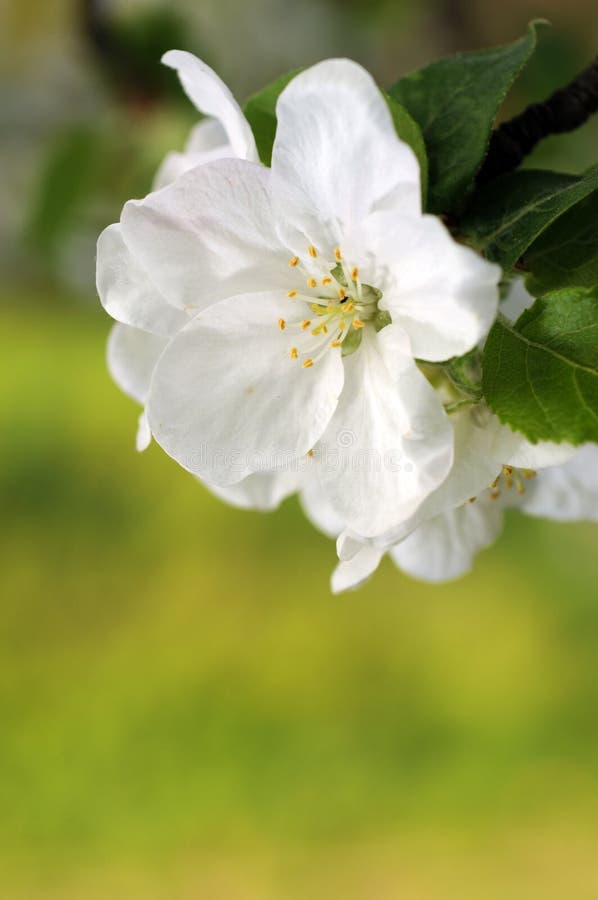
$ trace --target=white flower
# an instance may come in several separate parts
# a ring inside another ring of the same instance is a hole
[[[454,241],[438,219],[421,214],[419,172],[412,150],[397,138],[387,105],[368,73],[350,61],[330,60],[299,74],[280,95],[271,171],[254,163],[225,159],[193,169],[162,190],[126,205],[121,218],[122,236],[132,256],[170,308],[195,317],[169,341],[153,373],[147,404],[152,433],[170,455],[207,482],[225,487],[264,469],[274,470],[311,452],[327,497],[341,519],[366,536],[385,531],[409,515],[443,481],[452,463],[452,430],[439,399],[413,359],[440,360],[466,352],[484,336],[496,314],[498,269]],[[351,437],[349,450],[338,435]]]
[[[167,299],[152,283],[150,277],[125,243],[120,224],[108,226],[98,240],[97,287],[100,298],[109,315],[118,320],[110,335],[107,350],[108,367],[113,378],[122,390],[138,402],[145,406],[152,373],[156,362],[171,336],[189,321],[190,315],[172,306]],[[184,89],[199,111],[208,116],[193,129],[184,153],[169,153],[163,162],[154,180],[155,189],[162,187],[193,167],[222,158],[236,157],[256,161],[258,157],[252,131],[241,110],[228,88],[206,64],[185,51],[170,51],[161,59],[165,64],[177,70]],[[144,409],[140,417],[136,443],[139,450],[147,448],[151,438]]]
[[[340,534],[338,544],[340,563],[334,573],[332,581],[333,590],[338,591],[355,586],[371,575],[387,550],[399,568],[417,578],[428,581],[444,581],[459,577],[469,571],[476,553],[493,542],[499,535],[502,525],[502,509],[513,505],[528,514],[563,520],[598,519],[598,447],[590,445],[577,450],[569,445],[559,445],[547,442],[532,445],[521,436],[499,422],[484,406],[456,414],[452,418],[455,430],[455,461],[450,474],[443,484],[423,503],[414,516],[399,527],[369,541],[347,530]]]
[[[183,88],[198,110],[207,117],[193,128],[183,153],[173,152],[167,155],[156,175],[154,182],[155,189],[165,186],[190,169],[215,159],[231,157],[255,161],[259,159],[252,131],[237,102],[228,88],[210,67],[188,52],[172,50],[166,53],[162,58],[163,63],[177,71]]]

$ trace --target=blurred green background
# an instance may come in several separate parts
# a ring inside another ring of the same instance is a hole
[[[157,58],[170,44],[194,50],[214,66],[241,99],[279,73],[330,55],[349,55],[363,62],[383,84],[441,54],[513,40],[532,16],[546,15],[554,25],[506,107],[509,113],[555,89],[588,63],[597,48],[598,10],[594,0],[504,0],[499,4],[430,0],[290,0],[76,3],[65,0],[3,0],[0,10],[0,163],[0,373],[0,492],[2,499],[0,565],[0,896],[14,900],[280,900],[308,898],[414,898],[418,900],[594,900],[598,895],[598,529],[511,518],[501,544],[480,556],[473,575],[459,584],[431,588],[402,577],[388,564],[358,593],[332,598],[327,587],[334,547],[310,528],[292,501],[270,516],[238,512],[220,504],[154,446],[140,457],[133,448],[137,409],[110,383],[103,351],[109,323],[93,293],[94,239],[128,197],[144,195],[164,151],[182,144],[195,115]],[[591,122],[575,135],[548,140],[530,161],[575,172],[596,161],[597,122]]]

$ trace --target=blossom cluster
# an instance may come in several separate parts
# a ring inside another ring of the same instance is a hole
[[[499,313],[514,320],[530,301],[521,282],[505,282],[501,268],[456,239],[442,219],[423,211],[421,167],[413,148],[398,136],[388,101],[363,67],[344,59],[327,60],[297,74],[278,95],[271,166],[261,163],[251,127],[230,91],[209,67],[187,52],[171,51],[162,61],[177,71],[184,90],[204,117],[194,129],[184,151],[166,157],[148,197],[126,203],[119,222],[105,229],[98,241],[97,286],[103,307],[116,321],[108,342],[108,368],[119,386],[143,406],[136,437],[139,451],[153,439],[174,459],[222,499],[239,507],[269,510],[295,492],[313,525],[337,540],[338,563],[331,580],[335,592],[355,586],[371,575],[387,552],[402,571],[433,582],[457,577],[469,570],[475,553],[497,538],[505,507],[516,506],[527,514],[564,520],[598,518],[598,446],[530,441],[498,420],[482,398],[464,390],[445,363],[480,348]]]

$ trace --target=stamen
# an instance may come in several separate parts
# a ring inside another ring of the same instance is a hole
[[[282,331],[284,330],[286,326],[286,322],[283,318],[279,318],[278,321],[278,325],[280,330]]]
[[[308,287],[312,288],[312,289],[317,287],[317,283],[316,279],[312,278],[308,278],[307,283]]]
[[[313,245],[309,245],[311,246],[308,246],[308,252],[311,257],[315,259],[318,255],[318,253],[316,249]]]
[[[470,497],[467,502],[470,504],[476,503],[477,497]]]
[[[534,478],[537,476],[537,472],[535,470],[527,469],[521,469],[524,478],[529,480]]]
[[[301,322],[301,326],[300,326],[302,330],[306,330],[311,324],[311,320],[306,319]]]
[[[311,458],[315,457],[314,456],[314,451],[315,450],[311,449],[307,452],[307,456]]]
[[[298,256],[294,256],[289,262],[289,266],[291,267],[295,267],[297,266],[299,262],[299,258]]]
[[[360,320],[356,318],[356,319],[353,320],[352,324],[354,329],[360,329],[364,327],[364,323]]]
[[[292,347],[290,351],[290,358],[293,359],[297,359],[298,357],[298,350],[296,347]]]
[[[322,286],[326,286],[330,284],[331,284],[332,280],[330,277],[324,277],[321,282]]]
[[[340,347],[342,343],[342,341],[338,340],[334,340],[331,342],[331,346],[337,348],[335,347]]]
[[[337,262],[341,262],[342,260],[342,253],[340,247],[336,247],[334,251],[334,255]]]
[[[341,301],[348,299],[343,288],[339,288],[338,291],[338,296]]]
[[[359,276],[359,269],[358,267],[354,267],[351,271],[351,280],[355,282],[358,280]]]
[[[302,368],[306,369],[313,366],[313,359],[309,358],[302,363]]]
[[[297,296],[297,291],[295,290],[289,290],[287,293],[287,297],[289,298],[293,298]]]

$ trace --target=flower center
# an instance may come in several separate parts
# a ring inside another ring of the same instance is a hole
[[[289,262],[289,266],[297,275],[297,286],[287,291],[287,297],[291,302],[303,304],[304,318],[298,320],[295,314],[292,321],[282,318],[278,319],[278,328],[291,336],[294,331],[298,339],[294,339],[289,349],[289,359],[298,360],[304,369],[310,368],[329,350],[339,350],[343,356],[353,352],[358,348],[365,325],[386,314],[378,311],[378,303],[382,295],[381,291],[360,281],[359,266],[348,264],[338,246],[333,252],[334,263],[322,256],[314,246],[310,245],[304,258],[295,255]]]
[[[535,478],[537,474],[535,470],[515,467],[507,465],[503,465],[501,470],[497,477],[489,484],[488,489],[490,492],[490,499],[496,500],[500,499],[502,487],[508,490],[515,488],[518,494],[523,495],[526,490],[524,481]],[[475,502],[476,497],[472,497],[469,501],[471,503]]]

